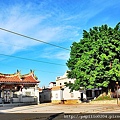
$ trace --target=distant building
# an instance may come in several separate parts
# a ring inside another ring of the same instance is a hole
[[[71,79],[67,77],[67,74],[69,73],[65,72],[66,73],[62,76],[60,76],[56,78],[56,82],[51,82],[49,83],[49,87],[47,88],[43,88],[45,89],[40,90],[40,103],[51,101],[53,103],[63,103],[67,104],[76,103],[80,103],[80,102],[89,100],[99,96],[101,93],[101,88],[97,89],[97,88],[92,89],[88,89],[86,90],[82,88],[84,87],[80,87],[80,89],[76,91],[74,89],[71,93],[69,87],[66,87],[65,85],[66,81],[68,83],[74,83],[76,79]]]
[[[0,103],[4,104],[6,103],[10,104],[11,103],[34,103],[38,104],[39,102],[39,91],[38,89],[39,81],[38,81],[36,76],[35,76],[33,71],[31,70],[29,74],[21,75],[19,71],[16,72],[18,73],[10,74],[6,74],[0,73]]]
[[[63,85],[64,87],[65,83],[65,82],[70,83],[74,83],[75,79],[71,79],[67,77],[67,72],[64,72],[66,73],[62,76],[57,77],[56,80],[56,86],[62,86]]]
[[[56,82],[50,82],[48,88],[53,88],[51,87],[56,86]]]
[[[67,76],[67,71],[64,75],[56,78],[56,86],[53,86],[52,88],[52,92],[51,90],[52,94],[52,98],[51,99],[52,103],[62,103],[60,102],[69,103],[78,103],[80,102],[81,94],[82,92],[82,97],[86,99],[86,93],[85,95],[83,90],[83,92],[73,90],[73,92],[70,92],[70,89],[67,87],[65,85],[66,81],[68,83],[74,83],[75,79],[69,79]]]

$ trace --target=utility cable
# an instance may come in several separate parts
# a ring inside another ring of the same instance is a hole
[[[21,67],[14,65],[7,65],[3,63],[0,63],[3,65],[8,67],[8,66],[12,68],[20,69],[20,68],[28,70],[28,69],[32,69],[31,68],[25,67]],[[34,71],[38,71],[43,72],[47,74],[49,73],[52,74],[63,74],[61,73],[50,71],[42,70],[34,68],[33,69]]]
[[[14,58],[27,60],[36,62],[40,62],[50,64],[63,66],[67,66],[66,65],[54,63],[42,61],[32,59],[28,58],[27,58],[16,56],[3,54],[0,54],[0,55],[9,57],[13,57]]]
[[[42,42],[42,43],[50,45],[56,47],[70,51],[70,49],[62,47],[63,46],[60,46],[50,43],[44,41],[34,38],[28,36],[15,32],[2,28],[0,28],[2,30],[16,35],[30,39],[38,42]]]

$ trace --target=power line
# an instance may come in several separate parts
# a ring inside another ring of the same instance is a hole
[[[38,71],[46,73],[58,74],[62,74],[63,73],[59,73],[51,71],[47,71],[34,68],[33,70],[36,71]],[[12,65],[7,65],[8,66],[14,68],[18,69],[19,68],[28,69],[32,69],[30,68],[25,67],[13,66],[14,65],[10,66]],[[5,65],[7,64],[5,64],[1,63],[1,64]],[[17,68],[16,68],[16,67],[17,67]]]
[[[19,36],[25,37],[26,38],[31,39],[38,42],[42,42],[42,43],[50,45],[56,47],[70,51],[70,49],[62,47],[63,46],[60,46],[46,42],[38,39],[27,36],[19,33],[15,32],[2,28],[0,28],[2,30],[10,33],[15,34]]]
[[[16,56],[3,54],[0,54],[0,55],[9,57],[13,57],[14,58],[27,60],[36,62],[40,62],[50,64],[63,66],[67,66],[66,65],[55,63],[48,62],[36,60],[28,58],[27,58]]]

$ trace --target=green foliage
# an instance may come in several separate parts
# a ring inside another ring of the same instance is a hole
[[[74,84],[68,85],[72,90],[75,89],[75,90],[79,89],[80,86],[86,88],[87,90],[87,88],[104,87],[108,87],[108,86],[111,82],[112,81],[120,81],[120,23],[118,23],[115,27],[115,28],[108,27],[107,25],[103,25],[100,27],[94,27],[87,32],[88,31],[83,30],[83,39],[81,39],[78,43],[74,41],[71,47],[70,57],[68,61],[67,60],[67,65],[70,70],[68,73],[68,77],[71,78],[75,78],[76,80]]]

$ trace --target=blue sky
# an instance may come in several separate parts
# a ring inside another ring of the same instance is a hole
[[[0,0],[0,28],[4,28],[16,32],[38,39],[49,43],[64,47],[70,49],[70,47],[74,41],[78,42],[82,37],[83,30],[87,30],[95,26],[100,26],[103,24],[107,24],[113,28],[120,20],[120,9],[119,4],[120,6],[120,0]],[[17,71],[17,68],[23,74],[29,73],[30,69],[35,70],[36,75],[40,81],[40,86],[47,86],[51,81],[55,81],[57,76],[62,76],[68,68],[67,69],[66,63],[69,58],[70,51],[62,49],[45,44],[35,41],[22,37],[0,30],[0,73],[13,73]],[[1,55],[2,54],[16,56],[47,62],[61,64],[59,65],[49,64],[45,63],[26,60],[20,59],[15,58]]]

